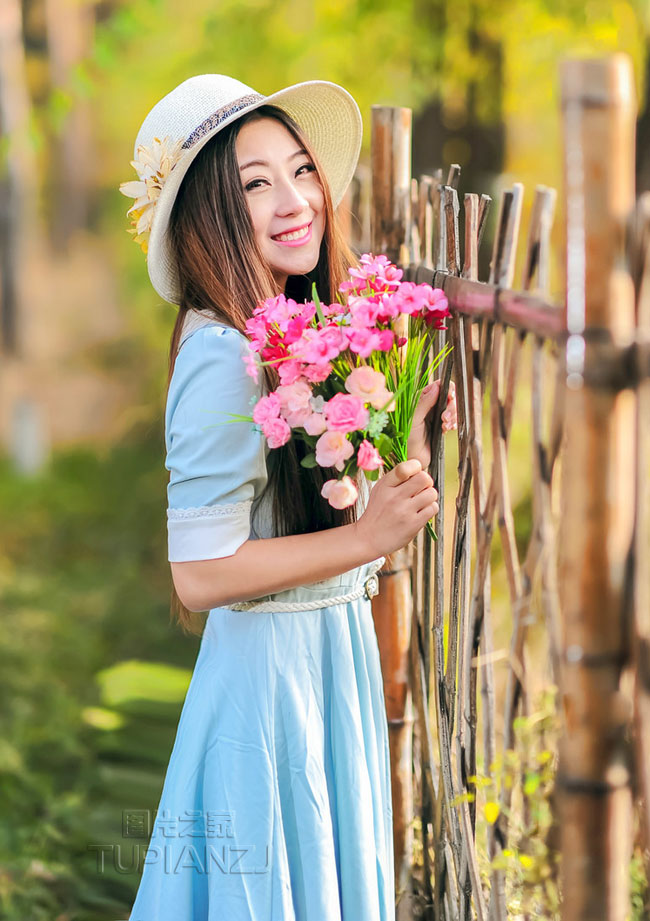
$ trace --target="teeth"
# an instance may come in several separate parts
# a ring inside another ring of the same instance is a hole
[[[290,233],[278,235],[275,236],[275,239],[282,241],[288,241],[292,240],[299,239],[306,236],[309,232],[309,225],[302,230],[297,231]]]

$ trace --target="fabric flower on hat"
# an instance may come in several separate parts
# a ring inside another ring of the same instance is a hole
[[[120,183],[119,190],[123,194],[136,200],[127,212],[134,226],[126,231],[134,236],[134,241],[139,244],[143,252],[147,254],[148,240],[152,225],[155,206],[166,179],[183,152],[183,138],[175,141],[169,135],[162,139],[154,137],[152,147],[139,145],[136,152],[136,159],[130,162],[138,174],[139,179]]]

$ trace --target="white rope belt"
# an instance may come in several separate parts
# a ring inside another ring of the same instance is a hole
[[[339,604],[343,604],[364,596],[369,600],[379,593],[379,582],[378,577],[375,571],[368,576],[364,582],[345,594],[318,599],[296,602],[277,600],[255,601],[240,602],[227,605],[228,609],[236,611],[253,611],[264,613],[294,612],[312,610]]]

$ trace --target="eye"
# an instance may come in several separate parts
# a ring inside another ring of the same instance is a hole
[[[310,163],[305,163],[298,168],[296,175],[300,174],[301,170],[305,169],[309,172],[315,172],[316,168],[314,164]]]
[[[245,190],[250,191],[254,189],[259,187],[258,184],[266,182],[266,180],[261,179],[257,179],[252,181],[245,185]]]

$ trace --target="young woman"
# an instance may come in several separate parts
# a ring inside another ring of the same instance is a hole
[[[249,423],[220,424],[232,413],[250,414],[251,403],[277,384],[277,372],[268,369],[259,385],[245,372],[245,323],[260,300],[282,292],[303,301],[315,280],[322,299],[332,301],[354,258],[337,229],[334,210],[354,172],[363,130],[358,106],[343,88],[321,81],[298,84],[267,97],[224,75],[200,75],[185,81],[154,106],[142,125],[135,146],[140,181],[123,184],[122,191],[137,198],[132,208],[135,238],[146,250],[149,275],[159,294],[180,308],[172,337],[165,428],[167,455],[169,557],[179,621],[191,630],[191,612],[209,611],[178,729],[130,921],[384,921],[394,918],[393,845],[388,733],[379,656],[370,603],[385,556],[408,543],[438,510],[436,489],[426,471],[425,418],[438,399],[438,381],[432,384],[420,402],[409,459],[369,488],[361,477],[358,506],[336,511],[321,496],[322,483],[336,472],[300,466],[301,450],[293,441],[269,453],[264,437]],[[453,394],[442,416],[445,430],[456,426]]]

